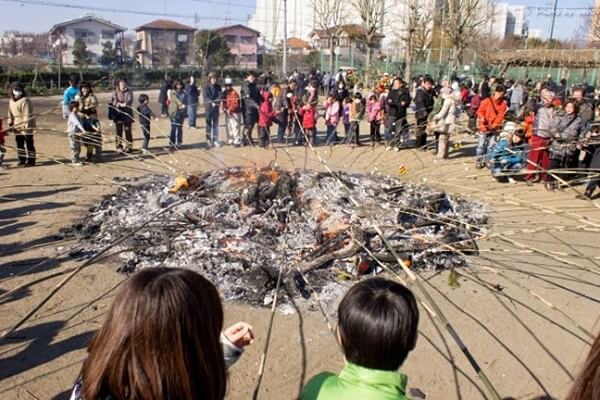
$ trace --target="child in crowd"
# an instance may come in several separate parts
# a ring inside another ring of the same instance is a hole
[[[258,121],[260,140],[260,146],[266,148],[270,143],[270,129],[273,123],[273,119],[275,118],[275,114],[272,103],[273,97],[271,93],[267,90],[262,91],[262,98],[263,100],[259,108],[259,117]]]
[[[4,147],[5,141],[5,137],[8,135],[6,130],[3,130],[3,118],[0,117],[0,170],[6,168],[6,165],[2,164],[6,153],[6,148]]]
[[[512,122],[507,122],[500,136],[500,139],[493,149],[489,156],[489,166],[492,172],[492,176],[500,182],[504,182],[515,183],[514,178],[506,174],[517,173],[525,166],[524,143],[524,131],[521,129],[517,129],[517,125]]]
[[[370,124],[370,129],[371,145],[380,144],[381,142],[381,138],[380,129],[383,118],[382,104],[379,100],[377,95],[373,93],[369,97],[367,105],[367,113],[368,121]]]
[[[72,101],[69,105],[69,110],[70,112],[68,118],[68,137],[69,139],[73,166],[80,166],[84,165],[80,158],[82,135],[85,131],[79,115],[79,103],[76,101]]]
[[[326,144],[337,143],[338,139],[336,130],[339,123],[340,117],[340,104],[337,100],[335,94],[330,94],[327,98],[324,105],[325,107],[325,121],[327,129]]]
[[[302,126],[305,133],[307,137],[311,142],[313,146],[317,145],[316,112],[315,107],[310,104],[311,103],[306,103],[301,106],[299,113],[302,118]]]
[[[82,122],[85,129],[84,140],[86,147],[86,161],[99,163],[102,162],[102,141],[103,141],[100,122],[98,118],[96,109],[92,109],[87,116],[87,118]]]
[[[218,291],[213,284],[194,271],[173,268],[149,268],[138,272],[125,282],[116,297],[100,330],[95,334],[88,347],[88,354],[71,397],[72,400],[109,399],[200,399],[223,400],[227,391],[227,370],[240,358],[244,347],[253,342],[253,329],[248,323],[240,322],[223,331],[223,309]]]
[[[141,94],[138,100],[139,104],[137,109],[139,116],[139,121],[142,132],[144,139],[142,147],[142,152],[147,152],[149,144],[151,128],[151,123],[152,119],[158,120],[153,112],[149,106],[149,96],[146,94]]]
[[[360,146],[360,121],[364,118],[365,108],[362,96],[359,92],[355,92],[354,98],[350,104],[350,113],[349,115],[350,127],[349,131],[350,135],[347,139],[347,143],[352,146]]]
[[[311,379],[303,389],[300,400],[320,400],[337,399],[354,400],[372,399],[407,400],[406,392],[407,376],[396,371],[402,366],[408,355],[416,346],[419,313],[415,299],[410,290],[396,282],[380,278],[375,278],[362,281],[351,288],[343,298],[338,308],[338,320],[337,337],[343,350],[347,364],[338,376],[328,372],[319,374]]]
[[[344,103],[342,111],[342,118],[344,127],[345,139],[347,142],[350,134],[350,118],[351,106],[353,101],[352,98],[348,97],[344,99]]]
[[[68,81],[69,87],[65,89],[63,96],[62,106],[63,110],[63,118],[68,120],[70,112],[70,106],[71,102],[75,101],[79,93],[78,82],[77,78],[75,76],[71,76]]]

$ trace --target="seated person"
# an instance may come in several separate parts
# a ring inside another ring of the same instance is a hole
[[[213,284],[197,273],[190,270],[158,267],[145,269],[137,273],[125,283],[113,302],[103,325],[89,344],[88,353],[72,395],[71,400],[146,399],[224,399],[227,385],[227,369],[241,356],[244,347],[253,342],[252,326],[241,322],[223,331],[223,310],[218,291]]]
[[[300,400],[326,400],[333,399],[356,400],[407,400],[406,392],[407,376],[397,371],[416,345],[419,313],[415,299],[410,290],[396,282],[380,278],[375,278],[362,281],[351,288],[341,301],[338,310],[338,320],[337,336],[345,355],[346,365],[339,375],[327,372],[319,374],[311,379],[303,389]]]
[[[492,171],[492,176],[501,182],[507,182],[513,183],[516,181],[510,176],[510,173],[517,173],[525,166],[526,160],[526,156],[524,150],[524,133],[523,129],[518,128],[516,124],[512,122],[507,122],[500,136],[499,140],[489,155],[489,166]]]

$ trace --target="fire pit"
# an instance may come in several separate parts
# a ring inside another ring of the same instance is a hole
[[[106,196],[78,223],[62,232],[64,236],[78,236],[84,245],[82,254],[90,256],[148,220],[156,212],[172,207],[111,251],[118,254],[121,272],[128,272],[160,266],[189,268],[198,271],[218,286],[226,301],[238,300],[255,305],[268,305],[272,300],[280,266],[283,266],[284,303],[292,298],[310,298],[314,289],[327,301],[334,301],[345,291],[346,281],[381,272],[380,262],[398,270],[393,257],[373,228],[371,220],[378,225],[393,248],[413,269],[426,270],[447,269],[465,265],[466,261],[461,253],[477,253],[476,238],[483,234],[487,219],[485,207],[428,187],[407,183],[392,177],[337,173],[337,178],[329,173],[290,171],[270,167],[262,169],[232,168],[208,172],[201,175],[176,179],[152,175],[130,182],[116,194]],[[346,186],[362,207],[352,206]]]

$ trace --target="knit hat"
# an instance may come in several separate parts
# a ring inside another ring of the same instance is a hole
[[[500,137],[508,139],[512,137],[512,135],[516,132],[518,128],[517,124],[511,121],[507,121],[504,127],[501,133],[500,132]]]

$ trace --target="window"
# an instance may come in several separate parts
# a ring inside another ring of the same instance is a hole
[[[180,43],[184,43],[188,42],[188,35],[186,34],[178,34],[177,37],[177,42]]]
[[[80,38],[85,40],[88,39],[93,38],[94,34],[95,33],[87,30],[80,29],[76,29],[75,28],[74,33],[75,38]]]
[[[254,37],[252,36],[241,36],[241,43],[244,44],[252,44],[254,40]]]
[[[102,30],[101,34],[101,38],[105,40],[113,40],[114,38],[115,33],[114,31],[106,30]]]
[[[233,35],[225,35],[224,37],[226,41],[227,42],[232,44],[236,42],[236,40],[237,36]]]
[[[244,63],[252,62],[256,61],[256,55],[254,54],[242,54],[241,57],[241,62],[246,62]]]

